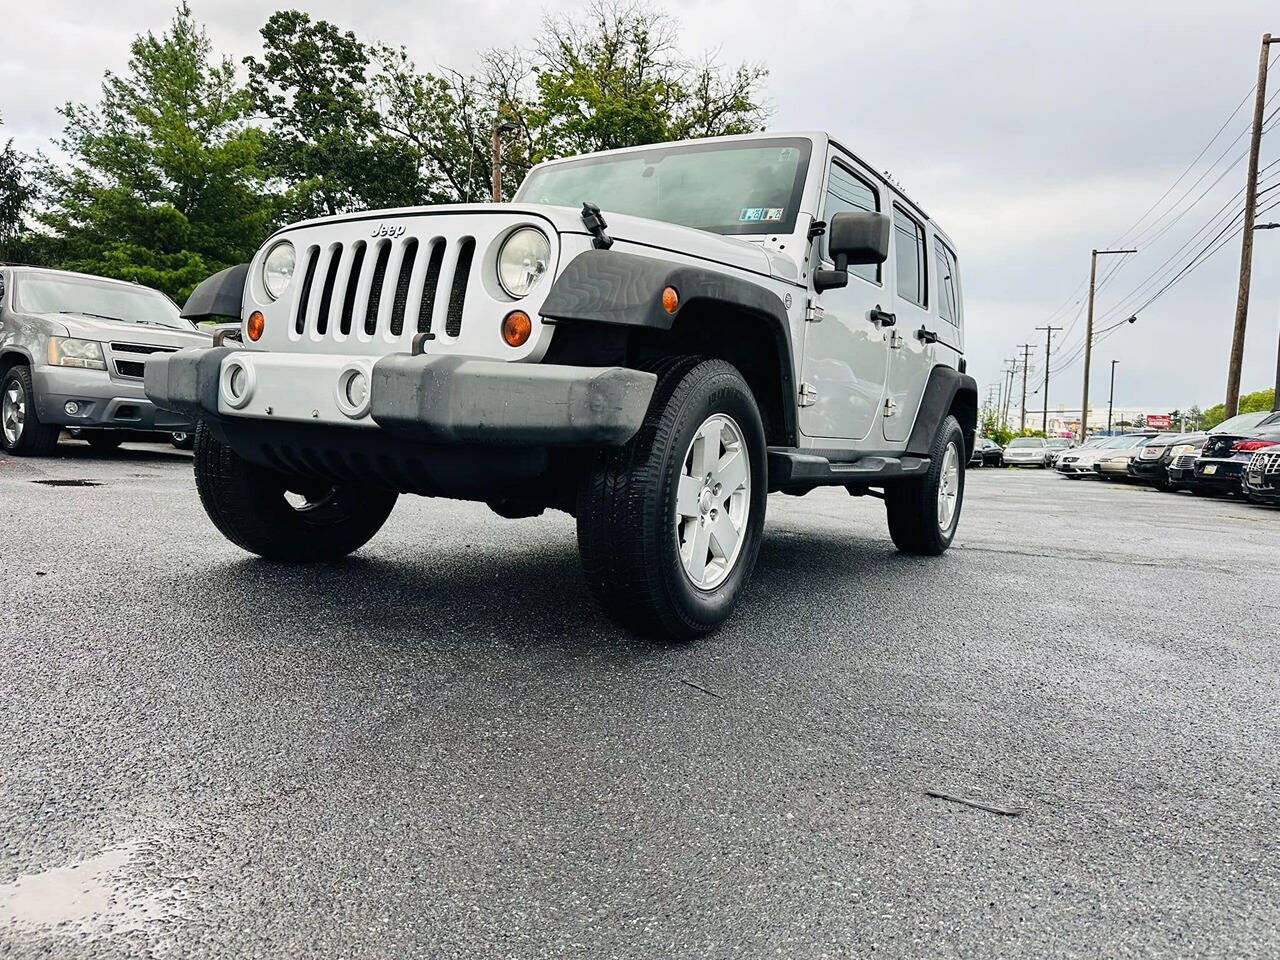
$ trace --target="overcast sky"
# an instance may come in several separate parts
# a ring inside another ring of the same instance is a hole
[[[1280,31],[1280,4],[1267,0],[1042,3],[1038,0],[778,4],[761,0],[689,0],[665,5],[679,19],[688,52],[718,47],[723,62],[762,61],[771,70],[767,88],[774,130],[826,128],[880,169],[889,170],[957,242],[965,290],[968,355],[985,393],[1018,343],[1033,342],[1033,379],[1043,375],[1044,334],[1032,330],[1055,314],[1054,325],[1071,325],[1092,247],[1104,247],[1125,232],[1174,182],[1255,83],[1260,34]],[[96,100],[103,70],[124,67],[130,37],[146,28],[161,32],[173,10],[166,0],[48,1],[9,5],[0,57],[0,105],[7,135],[28,151],[45,145],[60,129],[55,107],[65,101]],[[1118,358],[1116,403],[1159,410],[1223,399],[1239,257],[1238,239],[1095,350],[1092,397],[1105,403],[1110,361]],[[367,4],[314,0],[305,9],[371,39],[404,44],[420,65],[469,66],[474,50],[526,41],[546,11],[573,11],[579,3],[493,0],[381,0]],[[1121,315],[1124,300],[1244,185],[1242,161],[1193,209],[1157,238],[1172,216],[1155,223],[1140,254],[1124,263],[1098,297],[1098,314],[1107,321]],[[1243,389],[1272,385],[1280,320],[1280,230],[1258,233]],[[277,5],[257,0],[192,0],[218,48],[239,57],[259,51],[257,29]],[[1253,104],[1250,99],[1207,155],[1146,222],[1177,200],[1225,149],[1227,157],[1187,196],[1186,206],[1246,147],[1242,136]],[[1054,374],[1050,405],[1079,406],[1082,366],[1079,360]],[[1083,319],[1064,335],[1050,370],[1069,360],[1083,336]],[[1263,145],[1263,164],[1280,157],[1280,122]],[[1270,87],[1280,91],[1279,54]]]

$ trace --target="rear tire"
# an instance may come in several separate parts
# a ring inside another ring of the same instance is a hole
[[[23,363],[12,367],[6,372],[0,385],[0,449],[16,456],[46,456],[54,454],[61,430],[60,426],[42,423],[39,419],[30,368]]]
[[[584,572],[592,593],[614,618],[639,631],[690,639],[713,630],[729,617],[754,568],[762,535],[767,497],[766,447],[763,426],[753,395],[737,369],[724,361],[685,356],[665,359],[653,368],[659,379],[641,431],[621,449],[600,452],[585,473],[577,498],[577,534]]]
[[[216,527],[235,545],[270,560],[298,563],[337,560],[359,549],[377,533],[391,513],[398,496],[394,490],[351,484],[336,485],[323,481],[288,476],[248,462],[216,438],[203,422],[197,425],[194,442],[194,471],[201,502]]]
[[[904,553],[931,556],[941,555],[950,545],[957,529],[963,501],[965,469],[964,458],[965,441],[962,429],[954,416],[947,416],[939,427],[930,450],[931,464],[923,477],[885,485],[885,501],[890,535],[897,548]]]
[[[121,432],[106,430],[89,430],[84,432],[82,437],[96,452],[109,452],[118,448],[123,442],[124,436]]]

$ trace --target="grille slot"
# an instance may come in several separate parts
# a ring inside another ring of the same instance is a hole
[[[436,239],[432,244],[422,291],[417,323],[417,332],[422,333],[431,331],[433,313],[436,300],[437,289],[442,268],[445,250],[445,241]]]
[[[469,277],[475,246],[474,237],[463,237],[459,244],[457,263],[452,280],[445,330],[446,335],[452,338],[458,337],[460,333]]]
[[[390,322],[390,331],[393,336],[400,337],[403,332],[410,282],[418,251],[418,241],[413,237],[405,241],[401,263],[395,289]]]
[[[381,301],[386,273],[391,251],[391,243],[387,239],[379,243],[369,292],[367,308],[365,312],[364,329],[366,335],[372,336],[376,331],[378,312]]]
[[[145,354],[175,352],[177,348],[173,347],[120,343],[111,343],[111,347],[114,352]]]
[[[349,272],[339,327],[343,336],[349,336],[351,332],[355,302],[365,254],[368,245],[363,241],[358,241],[353,248],[351,268]]]
[[[141,361],[131,360],[116,359],[115,364],[116,370],[119,376],[136,379],[143,379],[145,372],[145,363]]]
[[[315,272],[319,256],[319,248],[314,246],[308,249],[307,264],[299,295],[299,300],[295,322],[295,332],[300,335],[304,332],[305,320]]]
[[[316,321],[316,333],[323,337],[327,332],[332,296],[343,252],[342,245],[336,244],[330,247],[330,254],[321,295],[321,299]]]

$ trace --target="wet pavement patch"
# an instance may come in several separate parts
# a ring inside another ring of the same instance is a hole
[[[43,479],[31,481],[36,484],[54,487],[94,487],[103,485],[100,481],[85,479]]]

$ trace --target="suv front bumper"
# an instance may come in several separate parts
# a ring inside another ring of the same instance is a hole
[[[187,416],[158,408],[146,397],[142,384],[122,383],[113,379],[105,371],[45,365],[35,367],[32,372],[37,411],[41,422],[75,428],[103,428],[139,431],[188,432],[193,429],[193,421]],[[78,408],[75,416],[66,411],[67,402],[74,402]]]
[[[654,374],[620,367],[577,367],[397,353],[379,358],[257,351],[221,347],[187,349],[147,359],[145,393],[158,407],[195,419],[215,420],[225,425],[254,424],[260,429],[285,431],[302,425],[335,427],[367,435],[381,430],[423,443],[500,444],[527,446],[620,446],[632,438],[642,425],[657,379]],[[344,379],[358,369],[367,379],[367,402],[359,415],[353,415],[349,400],[344,404]],[[245,394],[232,400],[224,373],[237,365],[244,370]]]

